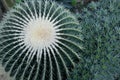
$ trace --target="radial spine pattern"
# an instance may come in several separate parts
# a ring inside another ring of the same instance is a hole
[[[79,59],[79,54],[82,49],[80,45],[82,41],[81,35],[81,31],[79,29],[78,23],[76,19],[69,11],[65,9],[61,6],[54,2],[38,0],[29,0],[31,1],[26,1],[16,5],[15,7],[8,12],[4,18],[2,24],[1,22],[0,35],[0,41],[1,39],[0,46],[0,58],[3,66],[13,79],[14,80],[64,80],[69,76],[69,72],[74,65]]]

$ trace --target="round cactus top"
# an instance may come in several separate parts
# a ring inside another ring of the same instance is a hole
[[[81,45],[80,45],[82,41],[81,35],[81,31],[79,29],[79,24],[77,20],[70,12],[60,5],[57,4],[57,3],[45,0],[29,0],[22,2],[13,7],[10,11],[8,11],[1,24],[0,33],[0,41],[1,39],[0,46],[0,58],[4,67],[6,71],[9,71],[11,77],[12,75],[14,79],[19,80],[25,80],[27,77],[27,80],[38,80],[63,80],[69,75],[69,71],[74,65],[80,57],[79,54],[82,49]]]

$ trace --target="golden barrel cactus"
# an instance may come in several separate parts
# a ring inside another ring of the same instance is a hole
[[[82,41],[81,32],[79,27],[79,23],[75,17],[67,10],[63,7],[55,2],[44,0],[45,1],[39,0],[27,0],[16,5],[9,11],[7,13],[4,17],[3,21],[1,22],[0,29],[0,57],[1,63],[5,69],[5,70],[13,79],[14,80],[64,80],[69,76],[69,72],[75,64],[80,58],[80,52],[82,49],[81,43]]]

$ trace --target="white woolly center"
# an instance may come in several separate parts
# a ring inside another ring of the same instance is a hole
[[[33,20],[29,22],[27,26],[24,30],[25,30],[25,41],[24,39],[25,43],[26,44],[34,48],[35,49],[41,48],[42,49],[46,47],[48,47],[54,43],[55,41],[56,33],[53,23],[50,22],[50,21],[43,19],[35,19],[37,20]]]

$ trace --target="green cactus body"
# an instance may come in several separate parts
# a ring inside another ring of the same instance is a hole
[[[82,51],[82,46],[80,46],[80,45],[82,41],[81,32],[79,28],[79,24],[76,19],[69,11],[65,9],[61,6],[54,2],[47,1],[31,0],[32,1],[28,1],[22,2],[18,4],[12,9],[8,12],[1,23],[0,34],[0,57],[1,63],[5,69],[6,72],[9,73],[13,80],[64,80],[69,76],[69,72],[77,61],[79,61],[80,57],[79,53]]]

